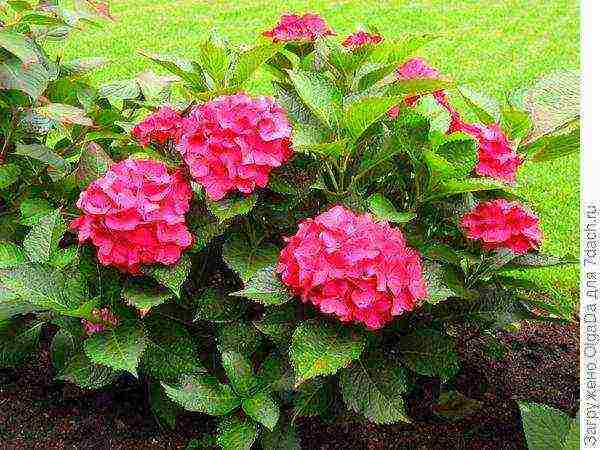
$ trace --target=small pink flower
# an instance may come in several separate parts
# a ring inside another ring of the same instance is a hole
[[[282,15],[278,24],[271,30],[266,31],[262,33],[263,36],[271,38],[273,42],[287,42],[291,41],[306,42],[313,42],[318,38],[334,34],[325,21],[318,15],[308,13],[301,16],[294,14],[286,14]]]
[[[510,202],[505,199],[497,199],[491,201],[480,203],[470,212],[461,218],[461,224],[465,231],[467,238],[482,241],[484,250],[491,250],[501,248],[507,248],[518,254],[522,254],[531,249],[538,249],[543,238],[539,223],[539,219],[531,212],[518,202]]]
[[[358,215],[340,206],[336,206],[316,217],[300,222],[297,234],[286,239],[287,245],[281,252],[277,268],[283,282],[306,302],[311,302],[324,313],[336,315],[340,320],[360,322],[370,329],[380,328],[397,316],[414,309],[420,300],[426,297],[427,291],[423,277],[420,254],[406,244],[401,232],[392,228],[385,222],[375,222],[369,214]]]
[[[205,188],[208,195],[212,200],[220,200],[230,192],[237,191],[246,194],[253,192],[257,187],[266,187],[272,169],[280,166],[292,156],[291,141],[291,127],[284,110],[271,99],[267,97],[250,98],[246,93],[238,93],[233,95],[223,96],[196,107],[185,121],[185,130],[178,147],[193,177]]]
[[[449,133],[459,131],[466,133],[477,139],[479,143],[478,152],[478,162],[475,170],[478,175],[491,177],[503,181],[513,183],[515,182],[518,169],[522,164],[524,160],[510,145],[509,141],[500,128],[499,124],[492,124],[487,127],[481,124],[470,124],[463,122],[456,112],[452,117]]]
[[[383,41],[383,37],[377,34],[371,34],[364,31],[360,31],[348,36],[342,43],[343,46],[347,48],[356,49],[368,44],[378,44]]]
[[[181,131],[181,117],[178,112],[167,106],[165,106],[156,112],[150,115],[134,127],[132,134],[142,146],[147,146],[152,142],[162,145],[169,140],[177,142]]]
[[[119,322],[119,318],[111,312],[109,308],[93,309],[91,314],[97,321],[90,321],[86,319],[81,319],[81,322],[84,328],[84,332],[89,336],[95,333],[103,332],[107,327],[113,327],[117,326]]]
[[[77,205],[83,211],[83,215],[73,221],[70,226],[72,230],[77,231],[80,243],[89,239],[97,248],[98,259],[104,265],[112,265],[125,272],[136,274],[140,273],[140,265],[158,263],[172,265],[178,261],[183,251],[192,244],[192,236],[185,224],[185,218],[192,195],[191,188],[184,178],[181,170],[170,171],[164,163],[158,161],[127,159],[116,164],[101,178],[93,182],[80,195]]]

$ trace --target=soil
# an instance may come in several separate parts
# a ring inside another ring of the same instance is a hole
[[[409,415],[416,420],[412,425],[379,426],[350,420],[342,424],[332,424],[313,418],[299,419],[299,432],[303,449],[314,450],[355,449],[359,450],[404,449],[411,450],[526,449],[517,401],[524,400],[546,404],[563,410],[574,416],[579,406],[579,325],[574,323],[568,327],[544,324],[526,324],[517,332],[498,332],[494,338],[482,336],[473,329],[461,330],[459,352],[464,366],[453,389],[478,402],[471,414],[464,418],[452,421],[434,414],[441,385],[436,380],[423,378],[420,382],[420,390],[408,402]],[[191,439],[199,440],[215,426],[209,417],[192,414],[180,416],[175,431],[159,426],[149,410],[144,389],[132,379],[120,380],[118,386],[109,390],[86,392],[67,384],[56,382],[49,356],[49,345],[44,341],[40,352],[23,367],[15,370],[0,370],[0,446],[1,450],[26,449],[185,449]],[[204,448],[200,445],[188,448]]]

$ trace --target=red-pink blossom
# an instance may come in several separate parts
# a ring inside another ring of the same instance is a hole
[[[113,327],[117,326],[119,322],[119,318],[114,314],[113,314],[109,308],[103,308],[99,309],[93,309],[90,314],[94,317],[95,321],[91,321],[86,319],[81,319],[81,322],[84,328],[84,332],[89,336],[95,333],[103,332],[107,327]]]
[[[291,127],[284,110],[271,99],[267,97],[250,98],[246,93],[238,93],[233,95],[223,96],[196,107],[185,121],[185,131],[181,138],[178,148],[189,168],[191,174],[206,190],[209,197],[214,200],[219,200],[232,191],[237,191],[247,194],[253,192],[257,186],[266,187],[272,169],[281,165],[292,155],[291,144]]]
[[[531,249],[537,249],[542,241],[542,233],[539,226],[539,219],[530,211],[518,202],[510,202],[505,199],[498,199],[480,203],[470,212],[463,216],[461,224],[465,231],[467,238],[482,241],[484,250],[491,250],[501,248],[507,248],[518,254],[522,254]]]
[[[368,33],[364,31],[360,31],[348,36],[342,43],[343,46],[347,48],[356,49],[368,44],[378,44],[382,42],[383,38],[381,35]]]
[[[308,13],[301,16],[294,14],[286,14],[282,15],[278,24],[271,30],[266,31],[262,33],[263,36],[271,38],[273,42],[286,42],[290,41],[309,42],[313,42],[318,38],[335,34],[324,20],[318,15]]]
[[[169,265],[176,264],[184,250],[192,244],[192,236],[185,225],[185,217],[192,194],[191,188],[184,178],[181,170],[170,171],[164,163],[158,161],[127,159],[112,166],[104,176],[90,184],[81,194],[76,206],[84,211],[82,215],[71,223],[71,229],[78,231],[79,242],[83,242],[89,239],[97,248],[98,259],[104,265],[112,265],[124,271],[135,274],[140,273],[140,265],[159,263]]]
[[[176,142],[178,140],[181,130],[181,117],[179,113],[170,107],[166,106],[156,112],[148,116],[134,127],[131,134],[136,138],[141,145],[147,146],[152,142],[159,144],[163,144],[169,140]]]
[[[515,182],[517,170],[520,167],[524,160],[511,146],[507,138],[500,128],[499,124],[492,124],[487,127],[481,124],[469,124],[464,122],[456,112],[452,117],[449,133],[459,131],[466,133],[477,139],[479,143],[478,152],[478,161],[475,170],[478,175],[487,176],[507,182]]]
[[[282,280],[302,301],[314,303],[323,313],[334,314],[343,322],[354,321],[364,323],[368,329],[379,329],[396,316],[415,308],[419,300],[426,297],[427,292],[422,273],[421,261],[419,253],[407,245],[400,231],[391,228],[387,222],[375,222],[369,214],[358,215],[340,206],[336,206],[312,219],[308,219],[299,223],[299,231],[293,236],[286,239],[287,245],[281,252],[277,268]]]

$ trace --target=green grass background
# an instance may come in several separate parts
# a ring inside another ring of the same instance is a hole
[[[340,1],[222,0],[112,0],[111,7],[117,22],[108,24],[102,29],[92,29],[75,35],[65,49],[65,57],[105,56],[111,60],[110,64],[98,71],[95,77],[98,82],[127,78],[153,66],[137,54],[139,49],[193,58],[198,41],[206,38],[210,29],[216,29],[233,43],[252,43],[259,39],[259,32],[272,26],[282,12],[315,12],[321,14],[341,37],[353,31],[358,24],[367,22],[378,26],[384,36],[392,38],[403,33],[435,33],[442,37],[420,52],[434,65],[449,76],[476,89],[487,91],[499,98],[505,93],[531,81],[543,74],[559,68],[579,68],[579,2],[575,0],[464,0],[460,1],[438,0],[391,1],[353,0]],[[519,177],[520,190],[540,215],[545,236],[544,250],[553,253],[579,255],[579,157],[572,156],[554,162],[526,165],[521,169]],[[533,276],[559,291],[566,304],[576,303],[578,286],[578,269],[574,267],[537,270]],[[259,88],[269,89],[267,83],[260,83]]]

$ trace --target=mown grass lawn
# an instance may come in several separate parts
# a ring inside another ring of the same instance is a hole
[[[215,29],[235,43],[249,43],[259,39],[258,33],[274,24],[281,12],[316,12],[322,15],[342,37],[362,22],[374,23],[389,39],[406,32],[439,34],[440,38],[421,52],[432,64],[451,77],[480,90],[486,90],[499,97],[547,72],[562,68],[579,68],[579,3],[575,0],[465,0],[452,2],[445,0],[380,1],[366,0],[325,1],[267,0],[112,0],[112,11],[118,21],[100,30],[91,29],[74,37],[65,49],[66,57],[104,56],[113,61],[95,75],[98,82],[126,78],[152,66],[136,53],[139,49],[193,58],[198,41],[205,38],[211,29]],[[579,160],[577,155],[550,163],[526,166],[521,170],[519,180],[521,191],[540,215],[546,238],[544,249],[549,252],[579,254]],[[573,302],[578,284],[578,271],[576,267],[538,270],[535,275],[564,295],[565,302]],[[269,88],[266,80],[253,87],[264,92]]]

